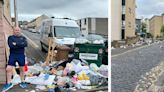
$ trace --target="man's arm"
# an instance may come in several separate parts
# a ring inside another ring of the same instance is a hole
[[[9,48],[13,49],[14,48],[19,48],[16,46],[16,42],[13,41],[11,36],[8,37],[8,42]]]
[[[23,39],[21,43],[17,43],[18,46],[21,47],[27,47],[27,41],[25,37],[23,37]]]

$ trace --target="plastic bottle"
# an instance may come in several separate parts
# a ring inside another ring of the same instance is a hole
[[[51,89],[50,87],[49,92],[55,92],[55,91],[52,87]]]

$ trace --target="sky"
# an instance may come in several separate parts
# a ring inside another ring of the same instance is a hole
[[[137,4],[136,12],[137,18],[143,18],[141,17],[146,18],[150,18],[155,15],[160,15],[164,13],[164,0],[136,0],[136,6]]]
[[[60,18],[66,17],[74,19],[78,19],[86,17],[108,17],[108,0],[17,0],[18,19],[19,20],[31,20],[36,17],[40,16],[41,14],[45,14],[49,16],[54,16]],[[13,10],[14,12],[13,5],[13,1],[15,0],[11,0],[11,13],[13,17],[14,15]]]

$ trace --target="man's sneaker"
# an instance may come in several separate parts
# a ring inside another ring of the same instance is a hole
[[[12,83],[7,83],[9,84],[6,84],[2,90],[3,91],[7,91],[14,86]]]
[[[27,86],[27,84],[25,82],[21,82],[20,85],[21,88],[26,88]]]

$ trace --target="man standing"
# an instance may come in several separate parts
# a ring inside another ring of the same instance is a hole
[[[13,87],[13,84],[11,82],[12,79],[11,78],[13,73],[13,69],[16,65],[16,61],[19,65],[20,69],[20,75],[22,83],[21,81],[20,85],[22,88],[26,88],[27,86],[25,82],[24,81],[24,74],[25,58],[25,47],[27,47],[27,42],[25,37],[21,35],[21,31],[19,27],[16,27],[13,32],[13,35],[9,36],[8,39],[8,43],[10,50],[10,54],[8,64],[6,69],[7,73],[7,84],[4,86],[3,91],[6,91]]]

